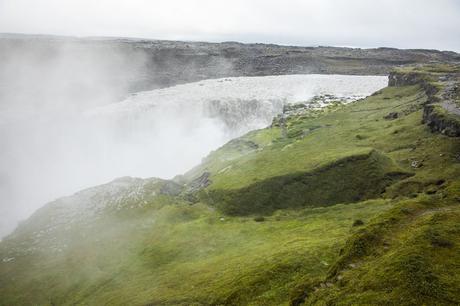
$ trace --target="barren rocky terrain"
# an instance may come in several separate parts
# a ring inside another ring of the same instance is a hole
[[[387,75],[393,67],[401,65],[435,62],[460,62],[460,54],[448,51],[413,49],[404,50],[391,48],[380,48],[368,49],[319,46],[311,47],[285,46],[270,44],[246,44],[235,42],[225,42],[219,43],[172,41],[124,38],[77,38],[53,36],[41,36],[0,34],[0,57],[11,56],[11,48],[27,49],[42,55],[43,60],[49,60],[62,47],[78,50],[84,48],[87,52],[96,51],[121,54],[118,62],[120,74],[113,74],[121,84],[128,83],[128,91],[133,92],[206,79],[236,76],[256,76],[294,74],[344,74],[367,75]],[[133,69],[129,71],[123,70],[125,61],[130,62]]]

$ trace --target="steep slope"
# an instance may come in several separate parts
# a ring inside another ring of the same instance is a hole
[[[353,208],[340,205],[325,209],[285,211],[264,220],[249,218],[234,218],[223,215],[202,204],[193,205],[164,194],[148,198],[151,194],[150,187],[139,193],[139,183],[135,180],[124,192],[118,193],[116,200],[135,193],[142,207],[134,206],[129,201],[121,207],[109,201],[107,211],[98,213],[94,218],[85,218],[78,222],[65,222],[65,199],[50,204],[25,223],[12,235],[1,242],[0,250],[2,261],[0,265],[0,304],[5,305],[159,305],[178,305],[241,304],[278,305],[288,302],[290,289],[303,280],[305,276],[320,277],[325,274],[355,218],[366,220],[377,213],[390,207],[389,201],[376,201],[353,204]],[[72,201],[78,199],[83,205],[89,200],[85,196],[97,191],[99,195],[108,194],[119,182],[114,182],[105,186],[86,191],[83,195],[71,197]],[[322,230],[325,225],[330,229],[326,236]],[[283,247],[273,248],[280,245],[281,238]]]
[[[205,158],[201,164],[173,181],[123,178],[56,201],[45,206],[0,243],[0,305],[7,305],[301,305],[421,305],[455,305],[460,303],[459,275],[460,151],[460,139],[432,130],[422,122],[425,107],[433,102],[425,82],[416,82],[386,88],[363,100],[347,105],[336,104],[318,112],[299,105],[290,107],[268,128],[251,132],[228,143]],[[439,77],[435,66],[425,70],[426,75]],[[441,91],[446,84],[437,84]]]
[[[212,205],[214,203],[223,212],[234,215],[259,214],[270,213],[278,209],[323,206],[341,203],[350,203],[378,197],[385,191],[385,187],[404,177],[411,176],[411,173],[405,172],[398,168],[391,159],[372,149],[364,149],[340,154],[331,161],[326,160],[325,164],[316,167],[310,171],[294,171],[287,174],[256,180],[243,187],[235,187],[231,189],[221,188],[201,191],[202,200]],[[210,178],[222,179],[216,175]]]

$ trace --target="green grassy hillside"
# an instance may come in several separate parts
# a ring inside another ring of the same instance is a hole
[[[288,116],[283,124],[275,120],[272,127],[252,132],[228,143],[205,158],[202,164],[172,181],[122,178],[46,205],[0,243],[0,305],[456,305],[460,304],[460,139],[433,132],[422,121],[424,107],[432,98],[425,85],[415,82],[386,88],[363,100],[347,105],[334,105],[322,111],[306,111]],[[436,68],[430,67],[424,73],[438,77]]]

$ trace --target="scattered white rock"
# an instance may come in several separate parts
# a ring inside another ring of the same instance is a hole
[[[9,262],[16,260],[15,259],[14,257],[10,257],[8,258],[4,258],[3,257],[2,262],[6,263]]]

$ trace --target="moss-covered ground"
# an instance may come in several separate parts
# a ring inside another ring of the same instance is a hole
[[[91,227],[80,227],[66,234],[67,250],[59,254],[42,252],[34,256],[16,257],[15,261],[1,264],[0,305],[111,305],[207,305],[211,304],[246,305],[280,305],[289,303],[291,289],[308,277],[324,277],[329,267],[334,261],[347,236],[353,231],[352,224],[358,218],[367,222],[373,216],[391,207],[391,201],[377,200],[350,205],[337,205],[332,207],[289,211],[280,211],[269,217],[256,221],[252,218],[224,216],[202,204],[191,206],[187,204],[166,205],[130,215],[118,214],[105,217]]]
[[[431,132],[421,121],[423,104],[428,99],[419,85],[386,88],[361,101],[288,118],[285,128],[277,126],[252,132],[223,146],[205,158],[201,164],[176,181],[189,183],[209,172],[209,185],[193,194],[194,201],[189,201],[188,189],[178,196],[168,195],[150,197],[140,208],[107,212],[91,223],[77,224],[49,239],[38,242],[41,248],[21,256],[19,251],[29,243],[27,228],[35,228],[26,222],[18,232],[0,243],[0,305],[404,305],[460,305],[460,139]],[[59,251],[49,251],[59,241],[67,246]]]

